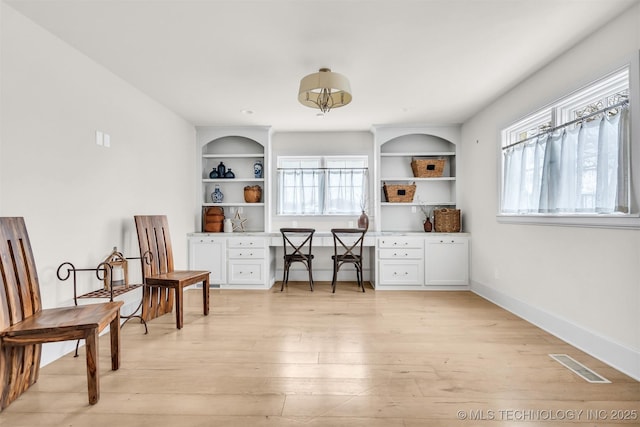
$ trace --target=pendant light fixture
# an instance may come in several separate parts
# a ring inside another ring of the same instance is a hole
[[[352,99],[351,91],[349,81],[344,75],[333,72],[328,68],[320,68],[319,72],[308,75],[301,79],[298,97],[299,102],[306,106],[319,109],[323,113],[328,113],[331,109],[341,107],[350,103]]]

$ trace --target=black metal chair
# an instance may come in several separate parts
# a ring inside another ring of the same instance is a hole
[[[312,242],[315,229],[311,228],[281,228],[280,231],[283,237],[284,263],[283,281],[281,287],[281,293],[286,285],[288,285],[290,265],[296,262],[302,263],[308,270],[310,288],[313,292],[312,261],[314,257],[312,254]]]
[[[367,230],[359,228],[336,228],[331,230],[333,237],[334,244],[333,267],[332,292],[335,294],[338,270],[345,264],[353,264],[355,268],[358,285],[365,293],[363,282],[362,254],[364,237]]]

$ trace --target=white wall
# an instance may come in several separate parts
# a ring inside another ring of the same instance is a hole
[[[374,145],[372,132],[277,132],[272,135],[270,171],[277,171],[277,156],[299,156],[364,155],[368,156],[370,193],[373,187],[373,168],[375,164],[373,159]],[[351,223],[356,224],[359,215],[347,216],[276,216],[277,198],[277,177],[274,173],[272,185],[273,198],[271,204],[271,232],[278,232],[281,227],[292,227],[294,219],[299,227],[309,227],[326,232],[335,227],[349,227]],[[314,280],[321,281],[331,280],[333,268],[331,257],[334,247],[314,248],[315,256],[313,270]],[[289,280],[307,280],[306,270],[301,265],[293,264]],[[276,280],[282,280],[282,249],[277,247],[276,256]],[[373,280],[370,266],[373,262],[367,251],[364,261],[364,280]],[[347,267],[339,272],[339,280],[355,280],[355,271]],[[374,209],[369,208],[367,212],[370,219],[369,229],[374,229],[375,225]]]
[[[25,216],[37,264],[44,307],[51,307],[71,303],[72,287],[70,282],[60,283],[56,277],[57,266],[64,261],[71,261],[78,267],[94,267],[116,246],[128,256],[138,256],[133,214],[167,214],[171,228],[176,268],[187,268],[186,233],[193,231],[197,206],[193,179],[195,132],[194,127],[3,3],[1,27],[2,142],[0,156],[0,216]],[[111,148],[99,147],[95,142],[96,129],[111,135]],[[137,263],[131,269],[139,272]]]
[[[620,65],[640,48],[640,6],[636,6],[510,91],[465,123],[462,130],[463,149],[458,157],[460,171],[459,190],[460,206],[465,213],[465,227],[472,235],[471,279],[473,289],[635,377],[640,379],[640,230],[632,230],[501,224],[496,221],[499,159],[500,130],[517,119],[574,90]],[[633,151],[640,150],[640,136],[634,123]]]
[[[373,168],[375,164],[373,157],[374,150],[373,145],[373,135],[369,132],[282,132],[272,134],[271,163],[269,170],[277,171],[277,156],[321,156],[344,155],[363,155],[368,156],[369,168],[370,192],[373,187]],[[274,174],[273,190],[274,196],[271,204],[272,214],[272,226],[271,230],[276,232],[282,227],[292,227],[292,219],[297,221],[299,227],[314,227],[318,230],[327,231],[334,227],[347,227],[350,221],[356,222],[359,215],[348,217],[343,216],[325,217],[314,216],[310,217],[300,216],[296,217],[288,216],[279,218],[276,214],[277,202],[276,198],[277,188],[277,178]],[[370,229],[374,228],[373,208],[367,210],[370,217]]]

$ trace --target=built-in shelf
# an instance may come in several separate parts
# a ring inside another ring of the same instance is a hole
[[[379,173],[376,179],[378,190],[379,210],[376,217],[379,231],[422,231],[425,214],[430,212],[435,208],[456,208],[456,143],[439,136],[441,129],[431,129],[426,127],[423,129],[406,128],[406,133],[395,131],[387,135],[387,129],[376,129],[377,144],[377,166]],[[388,202],[385,185],[415,185],[412,189],[414,195],[412,202]],[[434,171],[431,175],[413,170],[412,161],[420,159],[438,159],[438,163],[433,163]]]
[[[223,208],[225,218],[232,218],[236,215],[240,215],[245,224],[246,230],[255,231],[265,231],[269,223],[268,219],[269,214],[267,207],[269,202],[268,181],[268,160],[269,128],[265,127],[230,128],[210,127],[200,127],[198,131],[199,151],[201,170],[198,182],[201,194],[200,204],[204,213],[206,209],[213,207]],[[245,190],[246,186],[256,186],[262,189],[262,197],[259,203],[249,203],[245,201]],[[230,178],[210,178],[211,171],[218,169],[222,163],[226,172],[232,171],[236,177]],[[213,203],[212,194],[218,187],[223,194],[223,203]]]
[[[203,183],[224,183],[243,182],[264,182],[264,178],[216,178],[212,179],[210,178],[201,179]]]
[[[427,157],[448,156],[455,156],[456,154],[455,152],[445,151],[437,151],[432,152],[381,152],[380,155],[382,157]]]
[[[236,154],[226,154],[223,153],[219,154],[203,154],[202,157],[205,158],[212,158],[216,159],[221,158],[260,158],[264,157],[264,153]]]
[[[457,177],[434,177],[428,178],[408,177],[390,177],[386,178],[381,178],[381,181],[385,182],[386,181],[390,182],[395,181],[407,182],[408,181],[455,181]]]
[[[417,202],[381,202],[381,205],[386,206],[425,206],[423,205],[430,206],[442,206],[446,205],[448,206],[455,205],[455,202],[447,201],[428,201],[428,200],[421,203]]]
[[[262,202],[258,203],[236,202],[224,202],[222,203],[203,203],[202,206],[218,206],[223,207],[248,206],[263,207],[265,204]]]

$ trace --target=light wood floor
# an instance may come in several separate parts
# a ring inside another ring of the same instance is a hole
[[[122,330],[122,365],[119,371],[109,371],[108,335],[100,340],[101,401],[92,407],[87,402],[84,352],[79,359],[68,355],[43,368],[38,383],[0,414],[0,426],[113,426],[314,426],[385,427],[448,426],[516,426],[620,425],[611,418],[628,416],[627,425],[640,425],[640,383],[632,379],[469,292],[365,292],[358,292],[354,283],[339,283],[337,293],[332,296],[328,283],[318,283],[312,294],[305,283],[293,283],[281,294],[278,283],[271,291],[245,291],[211,290],[211,315],[201,315],[201,291],[187,290],[184,329],[176,331],[173,314],[150,321],[148,336],[139,323],[128,323]],[[549,353],[566,353],[610,380],[612,384],[590,384],[550,358]]]

